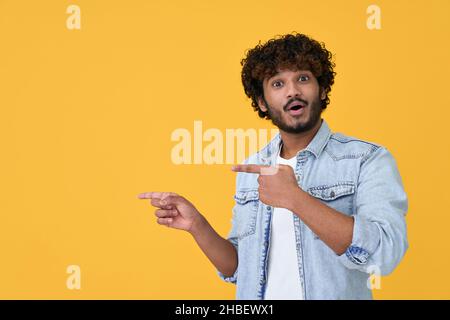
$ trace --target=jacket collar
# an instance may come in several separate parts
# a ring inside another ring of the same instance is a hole
[[[329,140],[331,135],[331,131],[327,123],[324,119],[321,119],[322,123],[319,129],[314,137],[305,149],[300,150],[295,157],[299,157],[299,154],[308,151],[312,153],[316,158],[318,158],[327,144]],[[281,150],[282,142],[280,133],[277,133],[273,139],[260,151],[260,158],[263,163],[271,164],[275,162],[278,155]]]

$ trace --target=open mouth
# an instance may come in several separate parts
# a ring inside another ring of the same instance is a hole
[[[291,115],[295,116],[299,115],[303,113],[306,106],[298,102],[295,102],[288,107],[287,112]]]

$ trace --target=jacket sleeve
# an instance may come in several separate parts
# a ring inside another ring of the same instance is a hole
[[[389,275],[400,262],[408,247],[407,234],[405,216],[408,209],[408,201],[395,160],[389,151],[383,147],[373,150],[362,162],[355,197],[355,210],[352,243],[342,255],[338,256],[338,260],[348,268],[370,273],[376,272],[380,275]]]
[[[217,269],[217,272],[220,278],[226,282],[236,284],[237,280],[238,271],[238,267],[237,266],[236,270],[232,276],[228,277],[227,277],[219,271]],[[236,238],[232,236],[233,231],[233,227],[227,238],[228,241],[231,242],[236,249],[237,253],[238,251],[238,245],[237,238]]]
[[[232,210],[231,229],[228,234],[227,236],[227,240],[234,246],[239,257],[238,244],[238,221],[235,212],[236,202]],[[220,278],[226,282],[232,283],[235,284],[237,283],[237,279],[239,267],[239,258],[238,261],[238,265],[233,275],[229,277],[227,277],[218,270],[216,270]],[[236,176],[236,191],[239,185],[241,173],[237,173]],[[242,163],[246,164],[248,163],[248,159],[247,159]]]

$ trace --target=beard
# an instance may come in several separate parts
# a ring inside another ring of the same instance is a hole
[[[273,124],[281,130],[285,132],[290,133],[296,134],[306,132],[312,129],[317,123],[321,119],[321,115],[323,110],[321,106],[321,102],[319,96],[310,103],[304,100],[296,98],[290,99],[286,105],[281,110],[277,110],[271,107],[263,97],[263,99],[269,115]],[[294,101],[298,101],[302,102],[306,104],[304,112],[300,117],[292,117],[286,112],[287,106]],[[294,119],[294,124],[289,124],[286,120],[287,117],[290,117]],[[304,117],[307,120],[303,120]]]

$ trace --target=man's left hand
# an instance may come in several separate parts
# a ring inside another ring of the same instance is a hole
[[[288,165],[278,164],[274,166],[267,166],[251,164],[245,165],[236,165],[232,167],[232,171],[259,174],[258,180],[259,188],[258,187],[259,194],[259,198],[264,204],[276,207],[290,209],[294,198],[299,196],[299,193],[304,191],[298,186],[294,172],[291,166]]]

